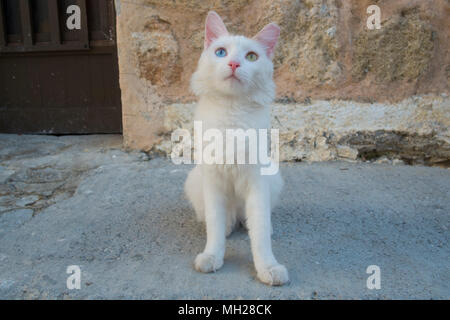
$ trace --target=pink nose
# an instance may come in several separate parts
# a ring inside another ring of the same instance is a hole
[[[231,68],[234,73],[235,71],[239,66],[240,68],[240,64],[238,62],[230,61],[228,64]]]

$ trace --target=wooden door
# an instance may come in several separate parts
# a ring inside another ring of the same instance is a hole
[[[119,89],[114,4],[113,0],[0,0],[0,132],[7,133],[75,134],[82,133],[118,133],[122,131],[120,88]],[[79,14],[79,25],[68,24],[68,19],[73,22],[73,14]],[[74,5],[80,9],[74,11],[74,7],[68,8]]]

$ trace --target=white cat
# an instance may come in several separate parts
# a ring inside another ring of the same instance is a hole
[[[203,130],[214,128],[224,131],[228,129],[270,129],[270,107],[275,95],[275,85],[273,81],[273,65],[271,60],[280,32],[279,27],[273,23],[267,25],[253,38],[230,35],[219,15],[214,12],[209,12],[206,20],[204,50],[200,58],[197,71],[192,75],[191,88],[199,98],[195,121],[202,121]],[[185,186],[185,191],[195,210],[199,220],[206,222],[207,239],[205,249],[195,259],[195,269],[202,272],[212,272],[222,267],[225,253],[225,240],[239,221],[246,226],[249,232],[253,257],[258,278],[264,283],[271,285],[281,285],[289,281],[288,273],[285,267],[277,262],[272,252],[271,239],[271,209],[279,196],[283,183],[280,175],[260,175],[260,164],[199,164],[189,173]]]

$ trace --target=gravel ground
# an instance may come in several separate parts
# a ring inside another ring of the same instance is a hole
[[[201,274],[194,271],[192,265],[195,255],[202,250],[205,240],[204,226],[195,221],[194,213],[183,196],[183,184],[190,166],[177,166],[162,158],[149,159],[148,154],[137,152],[127,153],[121,149],[121,135],[70,136],[56,137],[50,136],[0,135],[0,299],[206,299],[210,298],[239,299],[450,299],[449,223],[450,219],[450,169],[385,164],[336,162],[318,163],[288,163],[281,166],[285,187],[280,205],[273,212],[273,244],[275,255],[289,270],[291,283],[283,287],[270,287],[258,282],[251,258],[248,236],[244,230],[237,230],[228,240],[224,267],[214,274]],[[381,271],[381,289],[369,290],[366,285],[368,265],[378,265]],[[78,265],[81,271],[81,289],[68,290],[66,269],[71,265]]]

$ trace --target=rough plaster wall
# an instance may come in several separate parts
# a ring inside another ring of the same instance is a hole
[[[122,94],[125,146],[129,148],[146,150],[166,150],[172,128],[165,126],[174,110],[169,109],[176,105],[187,107],[196,100],[189,91],[189,80],[202,50],[204,19],[210,9],[218,12],[231,32],[252,36],[266,24],[273,20],[281,26],[282,32],[274,60],[277,89],[277,105],[274,111],[278,119],[272,125],[281,129],[289,128],[281,137],[282,149],[282,160],[329,160],[347,152],[354,158],[371,158],[383,155],[426,162],[441,162],[448,159],[448,118],[450,108],[448,99],[450,72],[450,4],[448,0],[400,0],[396,1],[378,0],[244,0],[172,0],[116,0],[120,75]],[[371,3],[381,7],[382,29],[368,31],[366,9]],[[336,140],[335,123],[329,119],[340,118],[339,131],[341,141]],[[172,117],[182,117],[183,112],[191,112],[180,107]],[[384,108],[395,110],[396,116],[390,119]],[[424,123],[433,128],[431,133],[422,133]],[[311,148],[310,143],[314,146],[332,146],[330,150]],[[372,127],[374,117],[378,118],[377,125]],[[447,137],[441,140],[437,143],[434,137]]]
[[[406,163],[413,163],[447,165],[450,158],[450,126],[449,97],[415,96],[394,104],[378,103],[371,104],[338,100],[322,101],[324,100],[312,101],[307,104],[275,104],[272,113],[272,124],[279,129],[280,139],[280,159],[298,161],[351,160],[371,160],[383,157],[402,160]],[[179,128],[188,129],[193,136],[193,114],[196,104],[173,104],[165,107],[164,131],[168,137],[154,147],[153,151],[165,154],[171,154],[170,133]]]

